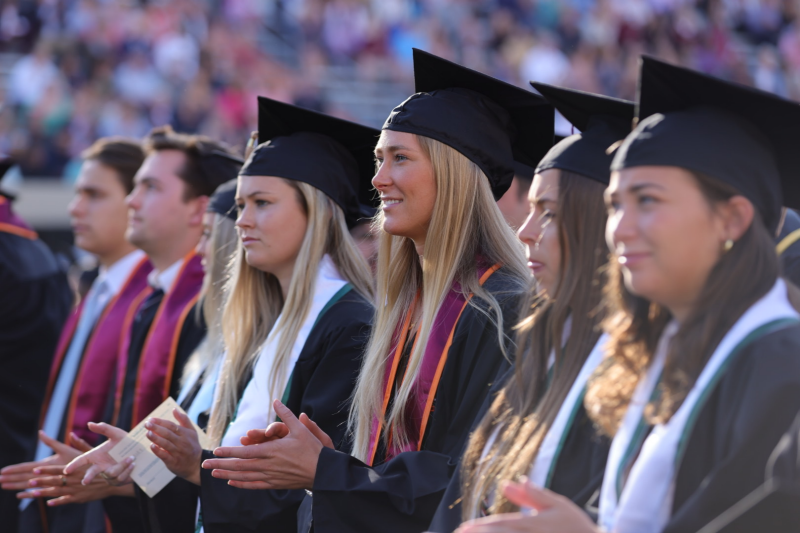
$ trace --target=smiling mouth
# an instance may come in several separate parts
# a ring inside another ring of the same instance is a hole
[[[382,202],[385,208],[386,207],[390,207],[390,206],[398,204],[402,202],[402,200],[386,199],[385,198]]]

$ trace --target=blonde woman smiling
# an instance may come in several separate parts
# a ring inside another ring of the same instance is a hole
[[[307,421],[301,423],[276,401],[276,410],[286,424],[251,432],[245,448],[224,447],[215,451],[216,456],[237,458],[208,460],[203,467],[216,469],[213,474],[243,488],[304,488],[314,491],[301,510],[304,531],[312,520],[315,532],[420,531],[427,527],[463,450],[468,432],[491,386],[513,352],[509,334],[531,282],[520,244],[502,216],[495,202],[512,182],[514,156],[534,165],[552,144],[553,109],[536,95],[415,50],[415,73],[418,92],[394,109],[385,124],[375,151],[378,167],[372,182],[380,194],[383,206],[379,214],[378,305],[374,327],[355,393],[348,426],[353,442],[351,455],[329,448],[324,434]]]
[[[608,254],[603,235],[607,214],[602,195],[609,181],[611,157],[607,148],[629,134],[634,113],[634,103],[535,83],[535,88],[581,132],[568,137],[553,147],[539,164],[529,193],[531,213],[517,234],[527,248],[529,263],[540,290],[529,295],[530,311],[517,330],[517,353],[514,370],[469,440],[459,475],[454,477],[429,530],[450,533],[465,519],[519,510],[502,493],[499,482],[525,475],[584,508],[595,496],[603,480],[609,440],[598,435],[582,404],[587,381],[602,360],[606,338],[600,328],[603,316],[599,309]]]

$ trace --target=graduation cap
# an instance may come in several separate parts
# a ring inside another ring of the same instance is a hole
[[[536,173],[555,168],[573,172],[605,184],[609,184],[610,168],[613,156],[607,152],[610,146],[626,137],[631,132],[635,109],[634,103],[628,101],[576,90],[572,90],[536,82],[530,84],[540,93],[580,132],[565,138],[551,149],[538,164]]]
[[[514,176],[517,177],[529,180],[532,180],[535,173],[535,169],[533,167],[517,161],[514,161],[513,166],[514,172]]]
[[[235,221],[238,215],[235,202],[235,198],[237,185],[237,181],[235,178],[224,183],[217,188],[211,197],[208,204],[207,211],[219,214]]]
[[[200,166],[200,170],[203,174],[204,180],[210,186],[210,190],[216,190],[223,184],[227,183],[231,180],[235,180],[244,162],[243,159],[224,150],[218,149],[205,150],[201,149],[200,154],[202,162]]]
[[[422,135],[441,142],[455,149],[476,164],[488,178],[495,198],[499,199],[510,186],[514,174],[513,165],[515,160],[533,168],[552,145],[554,115],[552,107],[541,97],[532,92],[509,84],[417,49],[413,49],[416,93],[392,110],[382,129]]]
[[[730,185],[751,201],[772,233],[779,223],[782,205],[794,208],[800,207],[800,154],[797,145],[800,135],[800,105],[766,92],[722,80],[643,56],[639,84],[638,113],[640,123],[616,152],[612,170],[645,165],[675,166],[710,176]]]
[[[375,173],[374,148],[380,134],[378,130],[264,97],[259,97],[258,138],[259,145],[251,154],[239,175],[275,176],[307,183],[322,191],[341,207],[349,226],[355,224],[362,216],[361,204],[374,205],[375,201],[371,180]]]

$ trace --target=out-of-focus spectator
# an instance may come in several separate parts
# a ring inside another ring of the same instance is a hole
[[[793,0],[282,0],[268,3],[256,0],[172,0],[168,2],[132,2],[120,0],[29,0],[4,3],[0,11],[0,51],[23,53],[10,70],[5,89],[6,108],[0,111],[0,148],[20,158],[25,175],[46,172],[61,175],[63,167],[101,135],[138,135],[153,125],[171,123],[177,130],[208,134],[234,145],[243,145],[257,118],[255,95],[261,94],[379,126],[393,107],[414,88],[410,49],[415,46],[524,87],[530,79],[631,99],[636,95],[638,56],[644,53],[800,100],[800,4]],[[567,123],[559,121],[560,134],[569,134]]]

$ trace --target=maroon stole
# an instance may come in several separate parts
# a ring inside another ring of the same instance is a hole
[[[168,397],[180,335],[187,316],[199,297],[204,275],[200,256],[193,251],[184,258],[180,273],[179,273],[170,291],[166,293],[158,309],[143,346],[139,362],[135,386],[132,419],[132,427],[140,422]],[[114,422],[116,422],[119,412],[130,344],[130,335],[133,319],[141,304],[153,289],[145,289],[129,312],[125,320],[125,333],[121,344],[117,370],[117,387],[115,401]]]
[[[5,197],[0,194],[0,232],[10,233],[33,240],[38,238],[37,233],[26,223],[11,210],[11,202]]]
[[[404,448],[392,444],[387,451],[385,461],[403,452],[420,450],[432,409],[433,402],[453,339],[457,323],[472,297],[472,294],[465,298],[458,283],[454,283],[453,289],[448,293],[438,311],[426,345],[420,369],[406,406],[406,433],[409,442]],[[399,364],[407,339],[410,321],[418,301],[418,294],[407,314],[402,328],[395,331],[393,343],[395,347],[386,367],[383,382],[384,399],[380,418],[373,421],[370,434],[369,464],[373,466],[389,403]],[[483,285],[488,278],[501,267],[499,263],[490,268],[481,270],[480,284]],[[391,428],[389,428],[388,439],[391,443]]]
[[[137,298],[147,287],[147,276],[152,269],[150,262],[145,258],[139,262],[128,277],[120,291],[106,306],[87,341],[70,397],[64,426],[67,440],[71,431],[91,444],[96,443],[98,436],[87,429],[88,422],[102,420],[107,403],[111,383],[115,374],[124,321],[129,309]],[[40,421],[40,428],[43,423],[61,366],[75,331],[83,309],[83,301],[71,314],[62,330],[55,357],[52,365]]]

